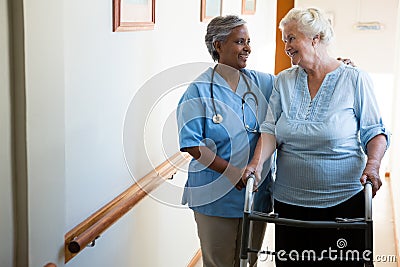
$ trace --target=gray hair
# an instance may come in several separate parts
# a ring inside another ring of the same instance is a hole
[[[284,18],[280,21],[279,28],[282,32],[284,26],[292,22],[296,23],[299,31],[303,33],[307,36],[312,38],[318,34],[322,43],[329,44],[332,39],[334,34],[331,22],[323,11],[317,8],[309,8],[303,9],[297,8],[293,8],[286,14]]]
[[[225,16],[218,16],[212,19],[209,23],[207,27],[207,32],[205,36],[205,42],[208,50],[214,61],[219,61],[219,55],[215,48],[214,43],[217,41],[224,42],[227,38],[234,28],[247,24],[244,20],[235,15],[229,15]]]

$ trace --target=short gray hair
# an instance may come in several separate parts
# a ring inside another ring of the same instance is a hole
[[[244,20],[235,15],[229,15],[225,16],[218,16],[212,19],[209,23],[207,27],[207,32],[205,36],[205,42],[208,50],[214,61],[219,61],[219,55],[215,48],[214,43],[218,41],[224,42],[232,31],[236,27],[246,24]]]
[[[322,43],[329,44],[333,37],[334,33],[332,25],[330,21],[326,15],[323,11],[317,8],[309,8],[303,9],[297,8],[293,8],[286,14],[284,18],[280,21],[279,28],[282,32],[284,26],[292,22],[296,23],[299,31],[303,33],[307,36],[312,38],[317,35],[319,35]]]

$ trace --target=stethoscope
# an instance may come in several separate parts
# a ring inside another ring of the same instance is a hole
[[[243,78],[245,82],[247,87],[247,91],[242,95],[242,101],[243,123],[246,130],[246,131],[254,133],[258,132],[257,128],[258,120],[258,100],[256,95],[251,91],[249,83],[242,71],[240,71],[240,73]],[[248,99],[251,95],[253,99],[255,104],[256,124],[256,128],[251,128],[246,122],[244,106],[246,102],[246,96]],[[211,76],[210,88],[210,92],[214,113],[214,114],[212,118],[213,123],[218,124],[222,123],[223,119],[223,116],[217,112],[213,93],[213,84],[214,76],[218,63],[213,69]]]

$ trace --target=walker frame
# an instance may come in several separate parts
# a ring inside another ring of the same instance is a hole
[[[249,253],[262,253],[272,255],[276,255],[276,252],[257,250],[250,247],[251,227],[251,221],[262,221],[282,225],[306,228],[326,228],[349,229],[363,229],[365,233],[365,251],[367,250],[371,252],[369,255],[368,260],[358,258],[357,261],[364,261],[364,266],[369,267],[374,266],[373,261],[373,231],[372,208],[372,183],[368,180],[364,186],[365,204],[365,214],[364,218],[337,218],[333,221],[311,221],[297,220],[285,218],[280,218],[278,213],[268,213],[270,214],[254,211],[252,210],[254,193],[253,189],[255,177],[252,173],[248,178],[246,187],[243,219],[242,232],[241,248],[240,263],[240,267],[247,267]],[[323,260],[331,259],[324,256]]]

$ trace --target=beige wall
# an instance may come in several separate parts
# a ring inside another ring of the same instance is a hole
[[[11,97],[10,60],[9,55],[10,51],[9,42],[9,25],[8,4],[6,0],[0,0],[0,241],[0,266],[13,266],[14,262],[14,224],[12,184],[12,157],[11,136],[12,132],[11,115]]]
[[[65,211],[65,184],[66,180],[65,171],[65,100],[64,33],[63,29],[64,25],[63,1],[34,0],[23,0],[24,33],[24,57],[26,116],[26,170],[27,176],[26,181],[28,233],[28,266],[41,266],[50,261],[57,263],[62,263],[63,259],[62,253],[66,218]]]

